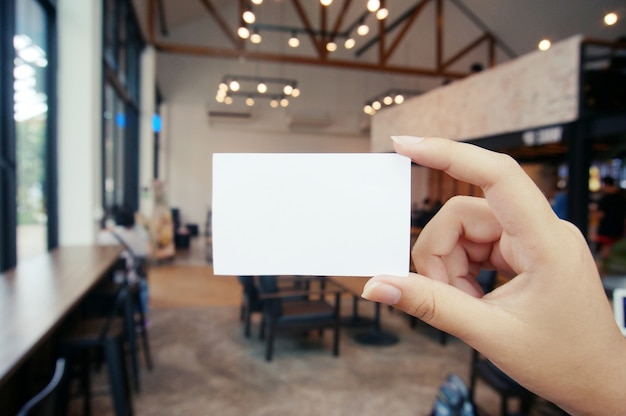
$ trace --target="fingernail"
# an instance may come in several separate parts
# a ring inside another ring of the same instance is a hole
[[[361,296],[366,299],[371,301],[383,303],[389,305],[395,305],[400,300],[401,296],[401,292],[398,288],[385,283],[377,282],[373,282],[365,285],[363,292]]]
[[[423,137],[411,136],[391,136],[391,139],[395,142],[401,144],[415,144],[419,143],[425,139]]]

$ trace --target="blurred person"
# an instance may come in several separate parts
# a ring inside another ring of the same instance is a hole
[[[596,248],[596,252],[599,257],[598,261],[602,262],[608,258],[612,246],[624,236],[624,231],[626,216],[626,200],[622,191],[615,183],[614,179],[609,176],[602,177],[602,195],[597,203],[596,210],[596,217],[598,220],[598,225],[595,237]]]
[[[142,310],[144,314],[148,314],[148,305],[149,291],[147,281],[147,267],[148,257],[150,253],[150,239],[147,230],[142,226],[136,223],[135,218],[135,214],[130,210],[123,207],[114,207],[111,212],[114,223],[105,220],[105,227],[99,232],[97,240],[98,244],[103,245],[123,245],[125,249],[120,256],[126,263],[126,278],[132,283],[139,283],[141,304]]]

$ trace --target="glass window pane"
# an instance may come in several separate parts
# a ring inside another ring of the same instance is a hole
[[[14,116],[16,124],[17,196],[17,244],[18,262],[30,257],[47,251],[47,215],[44,195],[45,175],[45,155],[47,133],[48,101],[46,80],[48,68],[47,39],[47,23],[45,11],[35,0],[16,0],[16,33],[14,40],[16,55],[14,70]]]

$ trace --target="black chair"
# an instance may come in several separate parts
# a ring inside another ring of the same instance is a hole
[[[244,334],[246,337],[250,337],[252,314],[258,311],[262,316],[263,307],[263,303],[260,298],[260,294],[253,276],[240,276],[238,277],[243,289],[240,319],[244,324]],[[263,323],[260,324],[263,328]]]
[[[36,416],[53,415],[54,406],[56,394],[61,383],[65,370],[66,361],[62,357],[56,360],[55,370],[51,379],[45,387],[23,405],[16,415],[17,416]]]
[[[127,302],[128,294],[128,287],[124,285],[119,287],[114,304],[106,318],[96,318],[82,319],[72,326],[64,337],[60,340],[59,347],[61,355],[66,361],[68,373],[60,387],[60,399],[57,410],[57,414],[66,414],[69,402],[71,382],[78,376],[80,383],[80,390],[83,395],[83,414],[88,416],[91,412],[91,370],[93,358],[102,357],[107,365],[110,391],[116,416],[127,416],[133,414],[131,394],[129,384],[124,346],[125,338],[125,327],[124,318],[120,316]]]
[[[260,338],[264,338],[264,327],[265,329],[263,314],[263,301],[261,300],[258,286],[254,276],[237,276],[243,288],[242,301],[240,312],[240,319],[244,324],[244,335],[248,338],[251,332],[252,313],[257,313],[261,314],[261,321]],[[283,291],[297,292],[299,291],[308,290],[308,285],[309,279],[298,277],[289,277],[287,278],[279,278],[277,282],[278,290]],[[306,298],[306,296],[285,297],[284,301]]]
[[[274,340],[277,331],[307,331],[313,329],[318,329],[322,335],[324,329],[329,328],[333,330],[333,356],[339,356],[339,341],[341,320],[340,313],[340,297],[342,290],[338,288],[332,288],[324,283],[324,278],[320,279],[321,284],[319,290],[312,290],[308,288],[292,291],[280,290],[276,276],[259,276],[259,282],[260,298],[263,303],[263,317],[264,323],[267,329],[265,361],[272,361]],[[334,295],[334,304],[327,303],[325,297],[330,294]]]
[[[515,414],[520,416],[529,414],[534,400],[534,395],[508,376],[498,368],[490,361],[474,350],[472,354],[470,373],[470,398],[472,402],[476,404],[475,397],[476,386],[479,380],[489,386],[500,395],[501,401],[501,406],[500,415],[503,416]],[[512,413],[509,404],[511,399],[519,400],[519,411]]]
[[[108,311],[121,285],[125,285],[127,289],[124,301],[124,308],[120,312],[124,318],[126,335],[130,353],[134,387],[136,392],[140,391],[139,353],[137,335],[141,338],[144,356],[148,370],[153,368],[148,335],[147,322],[141,297],[141,284],[147,284],[147,280],[149,264],[146,258],[137,256],[129,245],[116,233],[112,233],[113,237],[117,239],[124,248],[128,258],[120,258],[117,264],[114,268],[113,273],[122,276],[122,280],[118,282],[112,280],[106,281],[92,292],[88,301],[100,303],[105,302],[104,310]]]

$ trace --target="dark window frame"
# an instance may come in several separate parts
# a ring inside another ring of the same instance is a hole
[[[0,1],[0,196],[0,268],[0,272],[17,266],[17,203],[16,198],[17,184],[16,141],[13,89],[14,78],[13,71],[15,55],[13,40],[16,29],[16,0]],[[57,84],[56,80],[57,52],[56,0],[35,0],[44,10],[47,20],[46,46],[48,63],[47,82],[48,107],[46,136],[44,194],[47,217],[47,249],[50,250],[58,246],[58,189],[57,152]]]
[[[114,205],[121,205],[138,211],[140,190],[139,181],[140,148],[139,125],[140,103],[140,57],[145,44],[132,3],[128,0],[102,0],[103,20],[103,54],[102,61],[103,67],[102,100],[103,110],[106,109],[105,93],[107,86],[111,88],[117,100],[121,102],[124,112],[125,125],[120,137],[113,136],[113,146],[122,146],[113,150],[113,157],[117,158],[118,151],[122,152],[121,160],[113,160],[113,166],[120,166],[123,174],[120,181],[114,180],[114,195],[122,194],[120,198],[114,196]],[[106,184],[106,129],[103,111],[103,121],[101,145],[102,151],[102,173],[101,196],[103,211],[108,213],[113,206],[108,206]],[[120,58],[123,53],[123,65],[120,65]],[[123,39],[119,38],[123,27]]]

